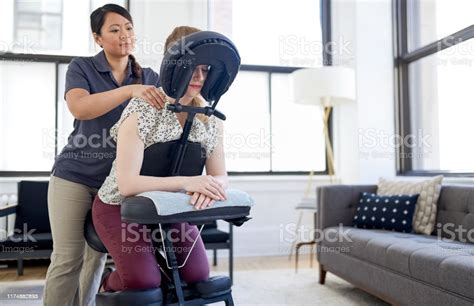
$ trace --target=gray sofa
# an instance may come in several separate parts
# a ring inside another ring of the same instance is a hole
[[[333,185],[317,187],[318,201],[318,217],[316,221],[317,233],[317,257],[320,269],[319,280],[320,284],[325,284],[326,272],[330,272],[350,282],[356,286],[394,305],[474,305],[474,187],[462,186],[443,186],[438,203],[437,225],[432,235],[409,234],[382,230],[371,230],[352,227],[352,219],[356,211],[358,199],[361,192],[376,192],[376,185]],[[465,232],[459,235],[454,230],[458,228]],[[466,231],[472,231],[469,237]],[[454,235],[456,240],[451,239]]]

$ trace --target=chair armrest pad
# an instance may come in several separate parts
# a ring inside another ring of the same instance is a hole
[[[2,217],[10,215],[16,213],[16,210],[18,205],[11,205],[13,206],[8,206],[0,208],[0,217]]]

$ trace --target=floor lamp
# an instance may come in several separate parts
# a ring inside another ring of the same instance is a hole
[[[329,120],[333,106],[343,103],[355,102],[355,83],[353,70],[349,68],[333,66],[324,66],[317,68],[309,68],[299,69],[292,73],[292,82],[294,102],[298,104],[313,105],[318,105],[323,107],[323,129],[325,141],[328,173],[330,182],[334,183],[335,169],[334,155],[329,133]],[[315,200],[308,203],[307,199],[311,190],[312,179],[314,171],[311,169],[305,194],[302,201],[295,208],[300,211],[297,228],[299,228],[303,211],[304,209],[313,211],[314,215],[314,225],[316,228],[317,209]],[[312,252],[313,247],[316,243],[316,239],[308,241],[304,241],[297,243],[294,241],[290,251],[289,259],[291,259],[292,251],[296,244],[296,252],[295,271],[297,271],[299,249],[305,245],[311,246],[310,257],[312,266],[313,257]]]
[[[323,107],[323,129],[326,149],[328,172],[331,182],[336,174],[333,149],[329,135],[329,120],[331,113],[333,107],[340,104],[355,102],[355,84],[354,71],[350,68],[335,66],[322,66],[324,67],[298,69],[292,73],[292,79],[294,102],[298,104],[311,105],[318,105]]]

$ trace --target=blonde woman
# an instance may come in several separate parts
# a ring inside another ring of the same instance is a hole
[[[104,275],[102,286],[102,291],[117,291],[131,289],[145,289],[159,287],[161,283],[160,272],[148,237],[141,235],[137,240],[135,234],[127,230],[124,237],[119,205],[125,198],[142,192],[158,190],[174,192],[184,190],[193,195],[190,203],[199,209],[212,205],[215,200],[226,200],[225,190],[228,184],[223,151],[222,134],[223,127],[221,121],[213,116],[209,118],[201,114],[197,115],[190,132],[189,141],[200,142],[206,151],[206,176],[153,177],[140,175],[144,152],[146,148],[155,143],[180,139],[187,113],[175,113],[166,109],[158,110],[139,98],[134,98],[124,111],[119,121],[111,128],[111,136],[117,139],[117,158],[114,162],[111,172],[100,189],[93,205],[93,220],[97,233],[108,250],[116,265],[116,270]],[[208,280],[209,274],[209,265],[204,246],[197,226],[186,223],[177,223],[172,225],[171,237],[175,248],[178,264],[182,264],[190,251],[193,241],[197,241],[185,265],[180,269],[180,273],[186,283]],[[200,64],[195,69],[185,94],[179,102],[184,105],[195,105],[203,106],[204,102],[200,92],[208,73],[208,67]],[[166,50],[174,42],[186,35],[199,31],[198,29],[190,27],[177,27],[166,41]],[[167,98],[169,103],[175,102]]]

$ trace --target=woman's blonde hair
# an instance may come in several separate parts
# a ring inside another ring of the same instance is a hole
[[[173,43],[177,41],[183,37],[193,33],[200,32],[201,30],[197,28],[188,26],[177,26],[167,38],[165,42],[165,53]],[[200,94],[191,101],[190,105],[197,107],[203,107],[207,105],[207,104]],[[201,121],[207,123],[209,118],[209,117],[203,114],[197,114],[196,117]]]

